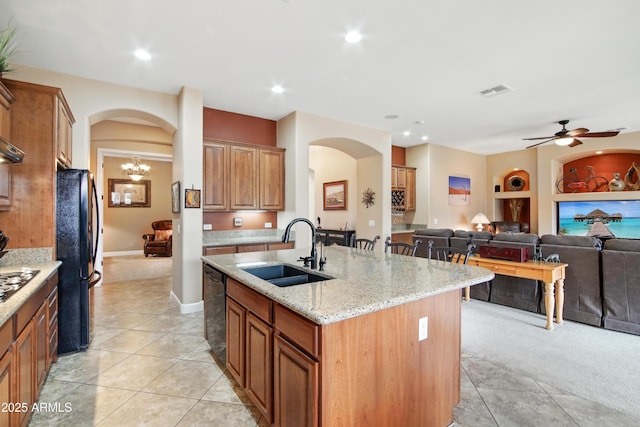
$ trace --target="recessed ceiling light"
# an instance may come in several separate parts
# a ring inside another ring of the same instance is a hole
[[[400,116],[393,114],[388,115],[384,116],[385,119],[394,120],[392,119],[396,119]]]
[[[421,137],[422,141],[426,141],[430,138],[426,135],[425,135]]]
[[[411,134],[412,133],[408,130],[405,130],[403,133],[404,136],[410,136]]]
[[[603,151],[599,150],[600,151],[596,151],[595,154],[600,155],[598,154],[603,154]]]
[[[271,90],[272,90],[273,93],[280,94],[284,92],[284,88],[282,86],[278,85],[274,85]]]
[[[143,49],[137,49],[134,54],[138,59],[148,61],[151,59],[151,54],[147,51]]]
[[[350,43],[357,43],[361,41],[362,37],[361,33],[355,30],[351,30],[353,31],[348,32],[345,37],[345,40]]]

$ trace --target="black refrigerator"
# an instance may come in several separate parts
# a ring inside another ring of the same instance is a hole
[[[62,263],[58,270],[58,354],[84,350],[88,347],[90,338],[89,308],[89,288],[101,280],[101,273],[95,269],[95,265],[99,235],[98,231],[99,217],[97,195],[91,172],[87,170],[70,169],[57,171],[56,220],[56,248],[57,260]]]

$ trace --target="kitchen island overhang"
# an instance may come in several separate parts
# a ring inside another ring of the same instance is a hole
[[[374,425],[379,426],[413,425],[443,427],[453,422],[453,409],[460,400],[461,308],[462,288],[491,280],[494,274],[486,269],[432,260],[380,253],[345,247],[324,247],[327,262],[324,273],[336,279],[281,288],[246,272],[245,268],[282,264],[300,265],[296,260],[309,254],[307,249],[206,256],[201,260],[227,276],[227,368],[272,425],[320,426]]]
[[[463,288],[492,280],[495,275],[487,269],[415,257],[381,253],[340,246],[330,246],[323,249],[327,262],[322,272],[336,279],[280,288],[246,272],[245,268],[281,264],[303,265],[297,259],[308,255],[308,249],[298,249],[203,256],[201,260],[227,275],[235,278],[251,288],[320,325],[331,323]]]

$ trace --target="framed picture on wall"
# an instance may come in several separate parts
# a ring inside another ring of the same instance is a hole
[[[328,182],[323,184],[323,200],[324,210],[347,210],[347,183],[346,179],[341,181]]]
[[[179,213],[180,211],[180,181],[178,181],[173,183],[171,187],[172,207],[172,212],[175,213]]]
[[[470,178],[466,177],[449,176],[449,185],[448,189],[449,199],[449,206],[471,206]]]
[[[200,198],[201,190],[191,189],[185,189],[185,208],[201,208],[201,203]]]
[[[138,181],[122,179],[108,179],[109,196],[108,199],[108,207],[151,207],[151,180],[140,180]]]

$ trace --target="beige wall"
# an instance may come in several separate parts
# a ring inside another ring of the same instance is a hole
[[[433,144],[424,144],[413,147],[408,147],[406,151],[406,166],[416,167],[416,210],[413,221],[414,224],[424,224],[432,228],[445,228],[471,230],[472,226],[469,221],[479,212],[487,213],[486,156],[453,149]],[[471,186],[470,206],[448,206],[448,180],[449,176],[458,176],[470,178]]]
[[[105,255],[119,252],[138,251],[143,251],[143,243],[142,234],[152,233],[151,222],[158,220],[168,220],[172,219],[170,189],[171,185],[172,167],[170,162],[151,161],[145,160],[144,163],[149,164],[151,168],[150,175],[144,179],[151,181],[151,207],[109,207],[105,202],[103,227],[104,249]],[[112,157],[104,157],[104,189],[105,199],[109,194],[108,179],[127,179],[121,173],[121,164],[128,159]]]
[[[315,222],[315,217],[321,217],[322,228],[337,229],[343,229],[347,223],[347,229],[355,229],[357,218],[357,192],[356,160],[350,156],[336,149],[319,146],[309,146],[309,168],[313,170],[315,175],[313,194],[315,216],[311,219]],[[347,210],[324,210],[323,199],[323,183],[336,181],[347,180]]]

